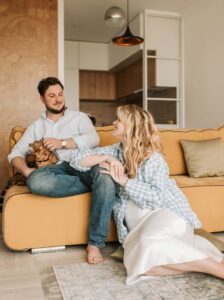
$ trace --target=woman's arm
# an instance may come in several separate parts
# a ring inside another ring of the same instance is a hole
[[[104,154],[98,154],[94,155],[89,155],[84,158],[83,159],[79,161],[79,166],[82,167],[91,167],[100,164],[104,162],[109,162],[114,159],[115,161],[115,158],[113,156]]]
[[[104,147],[100,147],[92,149],[86,149],[88,148],[75,150],[72,153],[70,161],[70,165],[74,168],[81,171],[87,171],[93,166],[99,164],[109,158],[113,157],[117,158],[118,154],[118,152],[119,144],[115,144],[110,146]]]

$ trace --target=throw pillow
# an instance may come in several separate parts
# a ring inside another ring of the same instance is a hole
[[[220,137],[215,139],[195,141],[189,140],[181,140],[180,142],[182,146],[184,153],[185,160],[189,175],[192,177],[199,177],[220,176],[224,176],[224,145]]]

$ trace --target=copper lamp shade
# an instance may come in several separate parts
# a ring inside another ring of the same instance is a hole
[[[130,30],[129,26],[127,26],[127,28],[124,34],[121,36],[116,37],[112,39],[112,42],[117,45],[124,46],[131,46],[140,44],[144,42],[144,39],[141,37],[133,35]]]
[[[112,39],[112,42],[117,45],[122,46],[130,46],[137,45],[143,43],[144,39],[141,37],[133,35],[130,30],[129,25],[129,0],[127,0],[127,27],[125,33],[121,36],[116,37]]]

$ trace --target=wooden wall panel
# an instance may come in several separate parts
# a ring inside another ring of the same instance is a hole
[[[39,81],[43,78],[49,76],[57,76],[57,0],[1,0],[0,3],[0,93],[0,120],[1,124],[0,135],[0,191],[8,178],[8,163],[7,159],[8,149],[8,139],[11,128],[16,125],[26,126],[38,117],[44,108],[42,105],[36,88]]]

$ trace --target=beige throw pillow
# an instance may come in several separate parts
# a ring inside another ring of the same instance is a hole
[[[224,176],[224,145],[220,137],[215,139],[195,141],[189,140],[181,140],[180,142],[182,146],[184,153],[185,161],[187,166],[188,172],[191,177],[199,177],[220,176]]]

